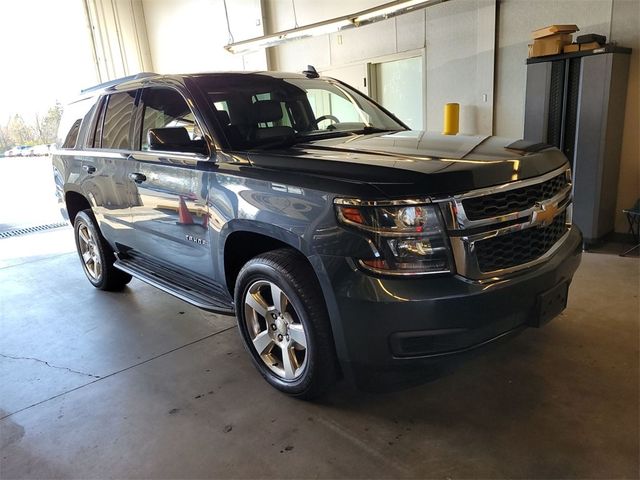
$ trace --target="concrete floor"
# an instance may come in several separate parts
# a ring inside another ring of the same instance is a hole
[[[0,361],[0,478],[201,478],[205,477],[318,478],[464,477],[509,478],[637,478],[639,472],[638,361],[638,259],[587,253],[572,287],[567,312],[542,329],[527,331],[512,341],[482,355],[450,375],[420,387],[388,394],[363,394],[343,386],[320,403],[305,403],[287,398],[269,387],[253,368],[240,343],[232,318],[207,314],[136,280],[121,294],[96,291],[85,279],[73,249],[69,228],[0,241]],[[29,255],[24,245],[40,245],[36,256]]]

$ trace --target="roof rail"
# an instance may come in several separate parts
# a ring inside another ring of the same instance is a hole
[[[87,93],[93,91],[99,90],[122,83],[128,81],[149,77],[158,75],[157,73],[151,72],[140,72],[140,73],[112,80],[90,87],[81,90],[81,94]]]

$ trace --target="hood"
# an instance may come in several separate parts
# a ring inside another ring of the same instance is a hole
[[[483,136],[443,135],[438,133],[417,131],[402,131],[387,134],[359,135],[314,141],[281,150],[253,151],[248,158],[256,166],[273,169],[284,169],[301,174],[316,175],[372,185],[388,197],[427,196],[449,195],[538,176],[560,167],[568,161],[559,150],[547,145],[496,137]]]

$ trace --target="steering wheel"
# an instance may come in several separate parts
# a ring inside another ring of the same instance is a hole
[[[328,114],[327,115],[323,115],[315,119],[316,126],[322,121],[326,120],[330,120],[335,123],[340,123],[340,120],[336,117],[332,115]],[[331,125],[327,127],[328,130]]]

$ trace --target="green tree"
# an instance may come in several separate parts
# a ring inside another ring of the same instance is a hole
[[[36,142],[36,133],[34,128],[26,123],[20,114],[15,114],[10,120],[7,127],[8,135],[10,140],[13,145],[34,145]]]
[[[34,127],[36,135],[37,143],[44,144],[54,143],[56,139],[56,135],[59,125],[63,110],[62,106],[58,101],[54,106],[50,108],[46,114],[42,119],[36,114]]]
[[[6,125],[0,125],[0,153],[2,153],[7,150],[9,149],[13,146],[11,142],[11,140],[8,134],[8,130]]]

